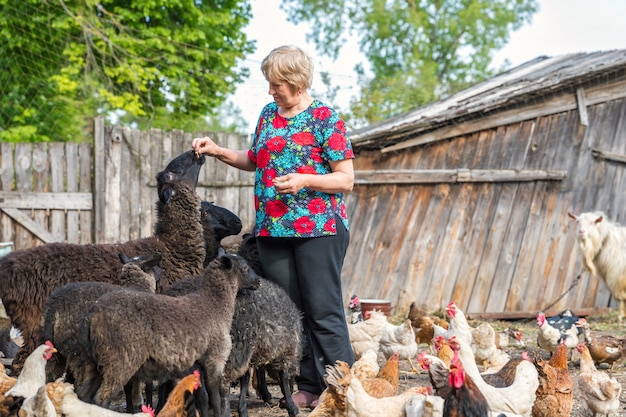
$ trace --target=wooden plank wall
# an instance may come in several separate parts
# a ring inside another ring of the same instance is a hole
[[[359,153],[355,161],[355,171],[399,170],[432,170],[431,177],[449,169],[494,170],[510,169],[565,172],[564,178],[512,182],[495,180],[469,183],[451,181],[435,183],[426,182],[357,184],[347,199],[351,228],[351,241],[344,268],[343,282],[346,302],[353,293],[362,298],[389,299],[397,312],[406,311],[413,300],[428,310],[438,310],[454,299],[467,313],[516,312],[533,314],[545,308],[563,294],[567,293],[552,309],[615,307],[604,284],[583,274],[578,285],[567,291],[582,270],[580,253],[575,237],[575,223],[568,219],[567,212],[604,211],[610,220],[626,225],[626,164],[617,157],[604,160],[594,149],[617,155],[626,155],[626,100],[620,99],[588,107],[588,126],[581,124],[577,109],[486,130],[399,152],[386,154],[372,151]]]
[[[155,222],[154,207],[156,200],[156,174],[174,157],[190,148],[192,137],[200,135],[175,130],[167,132],[156,129],[143,131],[104,124],[103,119],[97,119],[94,128],[94,143],[36,143],[0,143],[0,242],[13,242],[13,250],[31,247],[49,242],[91,243],[120,242],[150,236]],[[234,212],[240,216],[246,230],[251,230],[254,220],[253,197],[253,173],[239,171],[208,157],[200,175],[197,191],[201,198],[211,201]],[[222,133],[210,133],[218,142],[233,147],[247,148],[249,139],[246,135]]]

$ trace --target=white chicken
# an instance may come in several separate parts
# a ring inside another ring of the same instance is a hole
[[[25,360],[22,370],[14,386],[6,392],[5,397],[21,397],[25,399],[33,396],[37,394],[38,389],[46,384],[46,374],[45,367],[47,362],[56,350],[50,341],[46,341],[45,343],[37,347]]]
[[[543,349],[550,352],[554,352],[559,344],[561,338],[561,334],[560,330],[554,327],[548,322],[544,313],[540,311],[536,316],[536,321],[539,328],[538,332],[537,341],[538,346]]]
[[[379,346],[380,350],[387,359],[397,353],[400,359],[407,360],[411,366],[413,372],[418,372],[411,360],[417,355],[418,347],[415,337],[415,333],[410,319],[406,319],[403,324],[397,325],[387,323],[384,328],[382,337],[379,342]]]
[[[486,398],[492,413],[503,413],[510,415],[530,417],[536,396],[536,391],[539,384],[538,377],[538,373],[535,367],[531,362],[524,360],[517,365],[514,382],[510,385],[506,387],[495,387],[488,384],[483,380],[476,363],[470,345],[460,338],[456,338],[456,341],[449,340],[449,342],[458,353],[466,373],[470,376],[478,388]]]
[[[373,350],[368,350],[357,360],[353,364],[351,368],[353,375],[358,378],[362,380],[375,377],[378,373],[380,371],[380,367],[377,361],[378,352]]]
[[[94,404],[87,403],[80,400],[74,390],[73,384],[68,383],[64,383],[64,387],[63,398],[61,404],[61,409],[65,417],[127,417],[131,416],[136,417],[154,417],[154,412],[150,406],[142,405],[142,412],[133,414],[121,413],[98,406]]]
[[[487,371],[490,359],[497,349],[496,344],[496,334],[494,328],[488,323],[484,322],[472,329],[472,338],[471,347],[475,357],[476,362],[482,364],[483,368],[483,371]]]
[[[379,343],[385,327],[388,322],[384,312],[373,310],[368,319],[354,324],[348,323],[349,336],[352,348],[356,359],[359,359],[363,354],[369,350],[379,351]]]
[[[446,308],[446,312],[449,317],[449,326],[447,330],[444,334],[446,340],[455,335],[458,339],[462,339],[466,344],[471,345],[473,339],[472,332],[472,328],[469,324],[463,311],[458,307],[454,301],[451,301]]]
[[[26,399],[22,405],[19,415],[21,417],[56,417],[57,415],[54,405],[47,394],[46,386],[42,385],[37,391],[36,395],[33,396]]]

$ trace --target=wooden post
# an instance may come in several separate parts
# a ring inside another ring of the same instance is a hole
[[[106,193],[105,170],[105,152],[104,119],[101,117],[96,117],[94,121],[94,151],[93,158],[94,162],[93,189],[93,223],[95,243],[99,243],[104,242],[105,238],[106,223],[105,216],[105,199]]]

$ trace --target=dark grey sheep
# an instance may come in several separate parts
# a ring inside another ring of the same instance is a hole
[[[203,234],[205,241],[205,249],[206,255],[204,264],[205,268],[211,260],[215,259],[218,255],[218,251],[221,246],[221,240],[226,237],[239,234],[242,229],[242,223],[239,217],[227,209],[213,204],[207,201],[202,201],[200,209],[201,215],[201,220],[203,227]]]
[[[67,379],[78,387],[82,387],[85,381],[79,380],[74,376],[84,377],[98,371],[94,369],[84,369],[80,372],[76,372],[77,367],[84,365],[78,359],[81,354],[82,347],[77,338],[78,331],[77,326],[80,319],[94,302],[103,294],[125,288],[154,293],[160,276],[161,270],[158,264],[161,259],[160,254],[144,255],[129,259],[124,254],[120,254],[120,259],[123,264],[118,285],[102,282],[83,281],[71,283],[54,290],[45,303],[42,330],[43,340],[50,340],[57,349],[57,354],[50,359],[46,367],[48,381],[53,381],[65,374]],[[128,396],[130,392],[126,388],[127,394],[127,411],[132,412],[132,398]]]
[[[79,337],[84,346],[90,348],[84,361],[92,361],[101,373],[102,381],[93,381],[94,402],[108,408],[112,397],[134,376],[142,380],[164,381],[176,375],[183,375],[197,362],[203,369],[204,386],[208,387],[214,414],[222,416],[219,398],[219,388],[232,343],[230,333],[236,294],[241,289],[258,287],[259,279],[243,258],[230,254],[224,254],[211,262],[201,275],[198,291],[176,297],[126,290],[121,290],[105,294],[94,303],[79,323]]]
[[[231,329],[232,346],[225,371],[221,397],[226,416],[230,414],[229,387],[232,382],[239,380],[240,388],[238,411],[240,417],[247,417],[247,389],[250,376],[249,370],[254,367],[263,380],[266,370],[277,374],[279,382],[289,415],[293,417],[298,413],[298,407],[292,402],[289,378],[297,373],[302,349],[302,314],[286,292],[279,286],[268,280],[261,278],[259,289],[254,291],[242,290],[237,295]],[[256,239],[253,235],[245,233],[237,254],[245,259],[258,276],[262,274],[262,268],[259,260]],[[175,296],[197,291],[198,278],[188,277],[177,282],[163,292]],[[261,383],[259,390],[264,401],[271,402],[271,396],[265,384]]]
[[[293,417],[298,414],[298,409],[291,397],[290,376],[297,374],[302,350],[302,314],[284,290],[276,284],[261,277],[261,284],[256,291],[241,290],[238,295],[231,330],[233,344],[224,374],[225,389],[229,389],[229,384],[238,380],[240,388],[238,406],[239,417],[247,417],[247,389],[250,378],[250,368],[254,369],[263,377],[266,371],[276,373],[289,416]],[[271,402],[271,396],[265,386],[258,389],[264,401]],[[225,407],[229,411],[228,395],[224,393]]]
[[[180,155],[169,163],[165,169],[157,174],[159,198],[156,205],[157,217],[154,236],[117,244],[89,244],[85,245],[61,243],[53,243],[12,252],[0,260],[0,298],[14,326],[22,332],[24,344],[13,360],[13,371],[18,375],[25,359],[34,349],[40,339],[40,326],[45,301],[54,289],[72,282],[89,280],[116,283],[120,274],[121,266],[118,257],[119,252],[132,256],[158,252],[162,257],[161,265],[163,272],[159,288],[164,287],[184,276],[201,274],[206,253],[200,220],[200,199],[194,191],[200,169],[204,162],[204,157],[197,157],[192,150]]]

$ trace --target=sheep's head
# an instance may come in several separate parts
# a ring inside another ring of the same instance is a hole
[[[254,290],[258,289],[260,285],[260,278],[252,268],[250,267],[245,259],[237,255],[222,252],[214,262],[219,262],[221,269],[225,270],[234,275],[238,281],[239,290],[247,289]]]
[[[190,150],[181,154],[169,162],[163,171],[159,172],[156,176],[157,184],[157,190],[160,200],[164,203],[163,195],[164,191],[168,189],[167,184],[174,182],[181,182],[186,184],[191,188],[195,190],[199,175],[200,169],[205,161],[205,155],[197,155],[194,151]]]
[[[212,233],[215,237],[216,241],[220,241],[226,237],[236,235],[240,233],[242,228],[242,223],[239,217],[228,209],[213,204],[213,203],[206,201],[201,201],[200,211],[202,224],[205,231],[205,236]]]
[[[582,240],[587,239],[594,235],[598,235],[597,225],[602,222],[604,218],[604,214],[601,212],[591,212],[583,213],[578,216],[568,211],[568,216],[573,220],[577,222],[578,228],[577,230],[578,238]]]

